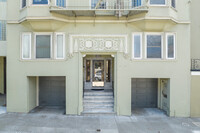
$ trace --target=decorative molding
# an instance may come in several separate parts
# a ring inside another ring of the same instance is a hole
[[[69,35],[69,56],[73,56],[74,53],[79,52],[121,52],[125,54],[123,55],[127,55],[128,54],[127,45],[127,35],[96,35],[90,34],[92,35]]]

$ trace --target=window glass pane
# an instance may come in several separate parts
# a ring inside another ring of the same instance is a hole
[[[147,35],[147,58],[161,58],[161,45],[162,39],[161,35]]]
[[[86,82],[90,82],[90,63],[91,61],[90,60],[86,60]]]
[[[23,35],[22,42],[22,48],[23,54],[22,52],[23,59],[26,59],[30,58],[30,46],[31,48],[30,43],[30,38],[31,40],[30,35]]]
[[[6,21],[2,20],[1,22],[0,20],[0,41],[6,41]]]
[[[57,6],[61,7],[65,7],[66,6],[65,2],[66,3],[65,1],[67,0],[57,0]]]
[[[156,4],[161,5],[165,5],[165,0],[150,0],[150,4]]]
[[[37,35],[36,38],[36,58],[50,58],[50,54],[51,50],[50,51],[51,47],[50,49],[51,45],[50,47],[51,43],[51,36],[49,35]]]
[[[104,1],[95,0],[91,0],[91,7],[93,10],[96,6],[98,2],[100,2],[97,9],[105,9],[106,7],[106,2]]]
[[[63,58],[63,48],[64,50],[63,43],[63,35],[57,35],[57,58]]]
[[[172,35],[168,35],[167,39],[168,45],[168,58],[174,58],[174,36]]]
[[[111,78],[111,60],[107,60],[106,63],[106,82],[110,82]]]
[[[176,8],[176,0],[171,0],[171,6],[175,8]]]
[[[48,0],[33,0],[33,4],[48,4]]]
[[[134,57],[136,58],[140,58],[141,52],[141,48],[140,35],[134,35]]]
[[[0,20],[0,41],[2,41],[2,22]]]
[[[132,7],[136,7],[141,6],[141,0],[132,0]]]
[[[26,5],[26,0],[22,0],[22,7],[23,9]]]

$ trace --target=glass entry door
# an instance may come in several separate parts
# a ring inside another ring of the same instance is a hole
[[[97,87],[103,87],[104,85],[104,60],[93,60],[93,77],[92,86]]]

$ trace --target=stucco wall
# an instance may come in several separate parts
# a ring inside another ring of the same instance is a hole
[[[191,16],[191,58],[196,59],[200,59],[200,51],[199,53],[200,45],[200,18],[196,16],[198,12],[199,14],[200,10],[200,7],[199,9],[200,1],[198,0],[192,0],[191,5],[190,11],[191,13],[190,12]]]
[[[131,115],[131,78],[170,78],[170,116],[190,116],[190,74],[189,70],[190,66],[190,54],[187,49],[190,49],[189,42],[189,25],[177,25],[166,31],[171,32],[177,32],[177,60],[131,60],[132,48],[131,41],[132,32],[138,32],[137,28],[123,24],[95,24],[95,26],[92,24],[68,24],[55,32],[66,32],[66,51],[69,51],[69,34],[104,34],[102,35],[111,34],[128,34],[128,57],[125,57],[123,53],[114,53],[115,57],[115,74],[115,104],[116,112],[121,115]],[[7,105],[8,112],[29,112],[27,97],[29,97],[27,90],[28,86],[27,76],[66,76],[66,114],[79,114],[82,109],[82,73],[82,62],[84,54],[76,53],[70,59],[67,55],[67,60],[61,61],[47,61],[49,60],[41,61],[36,60],[32,61],[24,61],[20,60],[20,34],[23,32],[33,32],[32,30],[18,24],[8,24],[8,57],[7,55],[8,63],[8,107]],[[113,54],[112,52],[107,54]]]
[[[199,97],[200,91],[200,83],[199,85],[200,80],[200,76],[199,75],[197,76],[192,76],[191,79],[191,117],[200,117],[200,101],[199,103],[200,99],[200,95]]]

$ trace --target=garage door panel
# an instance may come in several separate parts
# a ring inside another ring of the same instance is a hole
[[[65,106],[65,77],[40,77],[39,80],[39,105],[42,106]]]
[[[156,79],[134,79],[136,80],[132,80],[132,88],[131,86],[132,90],[132,105],[133,107],[146,108],[153,108],[157,107],[157,96],[158,80]]]

